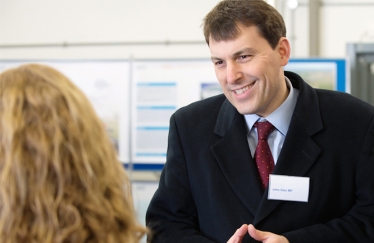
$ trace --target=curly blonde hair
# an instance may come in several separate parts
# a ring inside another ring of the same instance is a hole
[[[28,64],[3,72],[0,76],[0,242],[5,243],[27,242],[32,243],[136,243],[146,233],[146,229],[137,223],[133,206],[130,183],[103,125],[85,95],[65,76],[51,67],[39,64]]]

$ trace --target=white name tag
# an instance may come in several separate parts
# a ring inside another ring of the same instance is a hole
[[[269,181],[268,199],[277,200],[293,201],[308,202],[309,190],[309,185],[310,177],[300,177],[292,176],[276,175],[270,174]]]

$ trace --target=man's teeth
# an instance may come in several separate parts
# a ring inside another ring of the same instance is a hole
[[[250,88],[249,84],[248,86],[245,87],[241,89],[235,90],[235,93],[239,95],[241,94]]]

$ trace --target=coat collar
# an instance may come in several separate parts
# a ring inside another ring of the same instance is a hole
[[[228,182],[239,198],[248,209],[255,216],[254,225],[265,219],[282,201],[267,199],[268,191],[262,192],[255,165],[248,146],[246,128],[244,117],[242,117],[227,99],[223,104],[219,113],[214,131],[218,135],[222,136],[222,139],[212,146],[212,150]],[[281,152],[277,164],[273,173],[283,175],[304,176],[315,161],[320,152],[320,148],[315,144],[311,137],[314,134],[320,131],[323,127],[320,115],[318,98],[313,88],[304,82],[300,76],[291,72],[285,72],[285,74],[290,80],[293,86],[300,91],[298,99],[291,121],[290,127],[288,132]]]

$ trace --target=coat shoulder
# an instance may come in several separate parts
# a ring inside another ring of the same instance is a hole
[[[316,93],[318,97],[320,105],[320,110],[325,110],[333,114],[340,113],[346,116],[358,116],[355,118],[361,118],[364,113],[366,117],[374,117],[374,106],[350,94],[344,92],[334,91],[328,90],[316,89]]]

